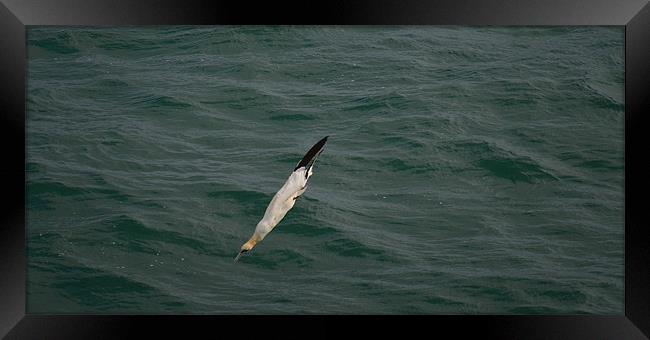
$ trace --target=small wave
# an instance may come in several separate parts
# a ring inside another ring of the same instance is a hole
[[[556,177],[543,170],[538,164],[531,160],[522,158],[492,158],[490,159],[483,159],[475,162],[475,165],[486,170],[493,175],[500,178],[508,179],[514,183],[519,182],[534,183],[539,181],[552,180],[557,180]]]
[[[349,239],[344,238],[340,238],[327,242],[324,247],[329,251],[333,252],[339,256],[348,257],[358,257],[362,258],[369,257],[374,257],[376,258],[386,254],[385,252],[380,250],[369,247],[359,242]]]
[[[32,40],[29,43],[30,45],[39,47],[47,51],[52,52],[59,54],[73,54],[81,52],[79,49],[73,46],[70,35],[66,33],[61,33],[55,37]]]
[[[451,151],[455,153],[466,154],[469,158],[474,166],[484,170],[496,177],[506,179],[515,182],[535,183],[549,180],[554,181],[559,179],[546,170],[535,161],[530,158],[516,155],[493,144],[483,141],[458,141],[442,148]]]
[[[38,197],[44,195],[67,196],[74,196],[83,195],[85,192],[85,190],[71,186],[65,185],[64,183],[53,181],[45,181],[41,182],[28,182],[27,187],[27,192],[29,197]]]
[[[290,267],[294,265],[298,267],[308,267],[314,260],[311,259],[294,250],[286,249],[282,249],[280,250],[273,250],[265,252],[264,256],[250,256],[246,257],[242,260],[249,264],[255,265],[267,269],[274,269],[280,266],[284,268]]]
[[[465,47],[461,47],[463,48],[449,49],[437,52],[446,59],[450,59],[455,62],[489,62],[494,60],[487,56],[479,50],[469,48]]]
[[[114,78],[108,78],[106,79],[102,79],[96,82],[96,86],[100,88],[122,88],[127,87],[130,85],[128,83],[122,80]]]
[[[118,190],[102,187],[93,186],[89,185],[83,188],[56,181],[34,181],[28,179],[26,189],[28,207],[40,210],[47,210],[52,209],[53,200],[58,197],[68,199],[75,201],[86,201],[94,199],[108,199],[123,203],[128,201],[133,197]]]
[[[416,49],[415,42],[409,39],[388,37],[377,41],[375,46],[380,47],[384,47],[390,50],[402,49],[407,50],[412,50]]]
[[[422,148],[426,145],[410,138],[403,137],[399,136],[389,136],[391,137],[386,137],[382,139],[383,144],[388,145],[407,146],[405,147],[413,148],[417,149]]]
[[[606,109],[620,111],[624,111],[624,84],[616,82],[612,82],[611,84],[605,84],[601,82],[593,81],[589,81],[588,79],[584,79],[580,81],[580,83],[575,85],[576,90],[579,93],[575,95],[581,98],[583,98],[596,107]]]
[[[611,161],[607,160],[588,160],[580,163],[580,167],[588,169],[596,170],[605,172],[609,172],[612,170],[618,171],[624,169],[622,162],[619,164],[615,164]]]
[[[383,108],[386,109],[393,109],[406,108],[413,103],[403,95],[394,93],[393,93],[365,97],[354,100],[342,107],[342,111],[373,112]]]
[[[151,228],[134,218],[125,215],[121,215],[116,217],[110,218],[102,222],[103,227],[108,230],[116,237],[126,244],[128,248],[137,251],[149,253],[155,252],[150,242],[153,241],[168,243],[178,245],[185,246],[198,251],[206,251],[210,248],[201,241],[185,236],[178,232],[161,229]]]
[[[307,223],[303,223],[295,222],[293,223],[283,223],[278,226],[278,231],[282,233],[286,233],[298,235],[303,236],[315,236],[332,235],[337,234],[340,232],[332,227],[320,226],[321,227]]]
[[[464,303],[456,300],[452,298],[448,298],[440,296],[433,296],[429,297],[423,298],[426,303],[438,306],[461,306],[465,305]]]
[[[216,213],[221,216],[226,217],[231,217],[235,214],[254,215],[258,215],[264,211],[271,200],[272,196],[263,192],[240,190],[233,190],[231,191],[216,191],[208,192],[207,196],[218,201],[221,205],[219,210]]]
[[[508,314],[521,315],[554,315],[563,312],[555,308],[545,306],[533,305],[529,306],[521,306],[513,307],[508,309]]]
[[[536,291],[535,294],[538,298],[548,299],[554,301],[555,303],[584,304],[587,302],[587,296],[579,290],[575,289],[565,289],[563,290],[557,289],[553,290],[546,290]]]
[[[254,204],[267,202],[272,197],[265,193],[255,191],[239,190],[232,190],[228,191],[217,191],[207,192],[207,197],[231,200],[233,200],[238,202]]]
[[[403,172],[415,174],[423,174],[435,172],[438,170],[429,164],[420,160],[407,161],[402,159],[397,158],[393,158],[382,162],[383,168],[392,171],[399,172]]]
[[[158,303],[176,308],[185,305],[184,302],[172,297],[153,286],[125,275],[96,268],[89,267],[83,264],[48,261],[46,266],[49,272],[56,274],[56,280],[49,282],[49,286],[60,292],[65,300],[76,303],[84,309],[89,308],[94,311],[117,311],[124,312],[130,310],[141,310],[142,299],[155,299]],[[65,313],[69,312],[69,307],[66,303],[61,306],[55,304],[41,305],[45,302],[33,297],[42,289],[37,285],[30,285],[27,290],[28,308],[52,313],[56,313],[60,311]],[[29,272],[36,273],[42,271],[46,267],[30,260]],[[132,298],[116,298],[116,296],[129,296]]]
[[[304,121],[313,120],[316,118],[315,117],[303,114],[293,114],[291,115],[279,115],[271,116],[270,118],[271,120],[280,121]]]
[[[142,104],[146,107],[151,108],[185,108],[193,106],[188,103],[166,96],[151,96],[143,100],[136,101],[137,104]]]

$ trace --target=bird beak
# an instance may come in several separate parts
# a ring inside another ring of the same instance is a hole
[[[237,262],[242,255],[243,253],[244,255],[245,251],[240,251],[236,257],[235,256],[234,262]]]

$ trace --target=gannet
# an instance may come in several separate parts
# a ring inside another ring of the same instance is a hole
[[[248,241],[241,246],[240,251],[234,260],[235,262],[245,253],[249,251],[265,238],[283,218],[294,205],[296,201],[306,190],[308,179],[313,175],[313,165],[317,157],[323,150],[325,144],[329,136],[326,136],[315,144],[306,154],[297,165],[287,180],[275,195],[268,206],[263,217],[258,223],[252,236]]]

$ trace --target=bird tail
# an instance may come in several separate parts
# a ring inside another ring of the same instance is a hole
[[[308,173],[316,158],[323,150],[325,144],[329,136],[326,136],[315,144],[306,154],[303,158],[297,165],[294,170],[295,171],[302,167],[305,167]]]

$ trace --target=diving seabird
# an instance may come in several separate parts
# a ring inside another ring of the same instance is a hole
[[[329,136],[326,136],[314,145],[297,165],[285,183],[275,195],[267,208],[263,217],[257,225],[252,237],[245,243],[241,247],[239,254],[234,259],[235,263],[241,255],[251,250],[255,245],[263,240],[283,218],[286,214],[294,205],[297,199],[305,192],[308,179],[313,175],[313,165],[317,157],[323,150],[325,144]]]

